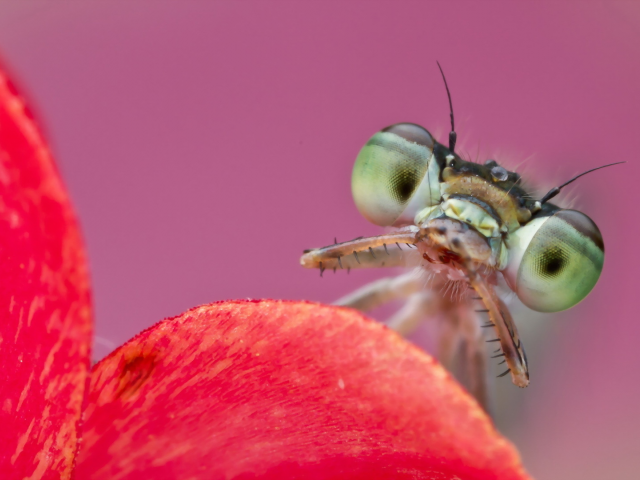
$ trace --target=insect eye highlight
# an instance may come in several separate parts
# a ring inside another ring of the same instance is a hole
[[[599,229],[591,219],[580,212],[572,210],[562,210],[552,216],[535,219],[509,236],[509,262],[503,273],[509,285],[526,305],[535,310],[546,312],[560,311],[571,307],[585,298],[595,285],[602,270],[604,259],[604,246]]]

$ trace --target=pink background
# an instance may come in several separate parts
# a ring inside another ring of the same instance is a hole
[[[302,249],[381,231],[358,216],[349,192],[351,165],[361,145],[378,129],[399,121],[419,122],[445,141],[448,130],[448,105],[435,60],[442,62],[452,91],[461,151],[481,160],[492,157],[521,172],[543,191],[583,170],[622,159],[629,163],[585,177],[562,197],[590,215],[602,229],[607,249],[606,267],[596,290],[578,307],[559,315],[517,315],[530,356],[532,385],[520,391],[505,380],[496,382],[500,396],[498,425],[519,447],[527,467],[537,479],[637,479],[640,468],[640,327],[637,297],[639,219],[638,215],[640,102],[640,2],[257,2],[154,1],[0,2],[0,49],[35,102],[80,215],[91,259],[97,317],[97,357],[157,321],[202,303],[229,298],[260,297],[311,299],[328,302],[387,271],[318,276],[297,266]]]

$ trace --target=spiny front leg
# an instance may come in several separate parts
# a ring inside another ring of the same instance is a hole
[[[391,267],[399,267],[418,264],[421,258],[415,247],[417,227],[411,225],[386,234],[374,237],[360,238],[324,247],[305,251],[300,260],[301,265],[306,268],[318,268],[322,272],[326,269],[339,269]]]
[[[497,357],[503,356],[506,361],[508,369],[499,376],[503,376],[510,373],[512,382],[519,387],[523,388],[529,386],[529,374],[526,354],[515,324],[507,307],[504,303],[497,295],[492,287],[483,279],[478,275],[474,275],[470,280],[471,284],[481,297],[483,302],[488,310],[488,314],[498,338],[502,352]]]

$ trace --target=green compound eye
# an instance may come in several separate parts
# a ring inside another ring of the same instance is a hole
[[[361,150],[356,160],[352,175],[352,194],[357,207],[361,214],[373,223],[382,226],[388,226],[412,221],[417,211],[439,200],[440,195],[437,165],[436,161],[431,161],[433,157],[434,140],[427,130],[415,124],[403,123],[390,126],[375,134]]]
[[[509,262],[503,273],[507,282],[524,304],[534,310],[544,312],[554,312],[568,309],[583,300],[594,287],[602,271],[604,258],[604,245],[600,231],[593,221],[583,213],[573,210],[562,210],[551,216],[535,219],[509,236]]]

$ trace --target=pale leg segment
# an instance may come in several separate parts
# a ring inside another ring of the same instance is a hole
[[[306,250],[300,260],[301,265],[306,268],[317,268],[322,272],[327,269],[375,268],[386,267],[400,267],[415,266],[422,259],[415,246],[417,227],[413,226],[407,226],[380,236],[360,238],[320,248]]]
[[[409,296],[405,304],[394,314],[387,320],[386,325],[403,336],[407,336],[414,332],[420,324],[426,318],[432,315],[435,307],[434,295],[432,291],[416,292]]]
[[[480,326],[480,322],[478,316],[472,309],[469,308],[462,311],[461,334],[463,338],[463,343],[461,353],[461,366],[463,370],[460,374],[464,379],[463,383],[467,389],[476,399],[481,405],[487,413],[491,414],[491,407],[490,396],[488,390],[488,386],[490,382],[487,361],[487,357],[485,335]]]
[[[353,308],[365,312],[394,300],[406,298],[422,289],[424,281],[420,276],[419,271],[414,270],[395,277],[383,278],[370,283],[351,293],[337,300],[334,304]]]
[[[488,383],[487,357],[485,335],[480,326],[481,320],[474,310],[474,301],[469,297],[456,301],[448,297],[437,297],[432,304],[430,315],[436,314],[437,329],[435,355],[443,366],[454,375],[457,379],[488,413],[490,412],[490,400],[487,387]]]

